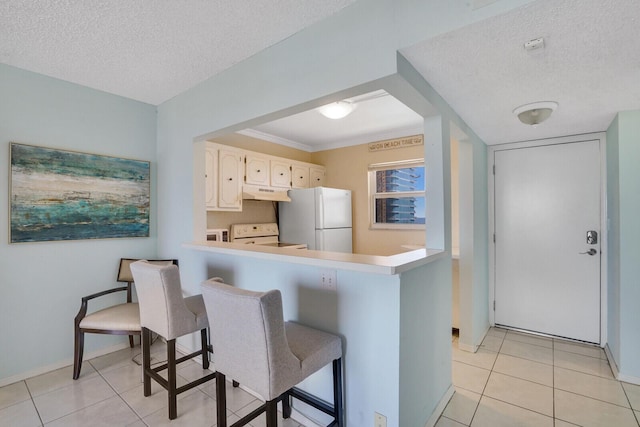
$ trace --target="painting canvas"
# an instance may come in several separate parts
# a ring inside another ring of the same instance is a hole
[[[10,148],[11,175],[10,194],[10,243],[46,241],[138,237],[149,237],[150,185],[150,162],[134,160],[11,143]]]

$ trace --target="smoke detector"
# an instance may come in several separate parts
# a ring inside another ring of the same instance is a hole
[[[527,51],[531,51],[544,48],[545,47],[544,40],[542,37],[538,37],[540,38],[533,39],[528,41],[524,43],[524,49]]]

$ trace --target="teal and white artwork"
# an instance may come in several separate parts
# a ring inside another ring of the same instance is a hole
[[[11,143],[10,148],[11,175],[10,194],[10,243],[70,240],[141,237],[149,237],[150,183],[150,162]]]

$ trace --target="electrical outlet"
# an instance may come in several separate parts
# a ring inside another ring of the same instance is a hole
[[[321,289],[332,291],[337,291],[337,277],[336,270],[320,270],[320,285]]]
[[[383,415],[376,412],[374,412],[374,427],[387,427],[387,418]]]

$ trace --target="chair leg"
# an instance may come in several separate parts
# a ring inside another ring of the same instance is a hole
[[[134,346],[134,337],[133,335],[129,335],[129,342],[130,348],[133,348]]]
[[[177,404],[176,381],[176,358],[175,345],[176,339],[167,340],[167,364],[168,386],[169,419],[172,420],[177,418]]]
[[[286,419],[290,418],[291,414],[291,398],[289,393],[285,392],[283,395],[282,400],[282,406],[283,418]]]
[[[335,419],[338,427],[344,427],[343,397],[342,366],[342,362],[341,358],[333,360],[333,377],[334,399],[334,403]]]
[[[84,340],[84,334],[77,326],[75,331],[74,350],[74,362],[73,379],[76,380],[79,378],[82,365],[83,354]]]
[[[277,423],[278,419],[277,414],[277,398],[266,402],[266,427],[277,427]]]
[[[201,345],[202,353],[201,351],[202,363],[203,369],[208,369],[210,364],[209,363],[208,345],[207,338],[207,329],[202,329],[201,332]]]
[[[216,376],[216,399],[217,419],[217,423],[216,427],[227,427],[226,410],[226,390],[225,386],[226,380],[225,375],[217,371]]]
[[[143,382],[144,396],[147,397],[151,395],[151,385],[149,372],[151,369],[151,357],[150,352],[151,338],[151,334],[149,329],[143,327],[141,333],[142,352],[143,360]]]

